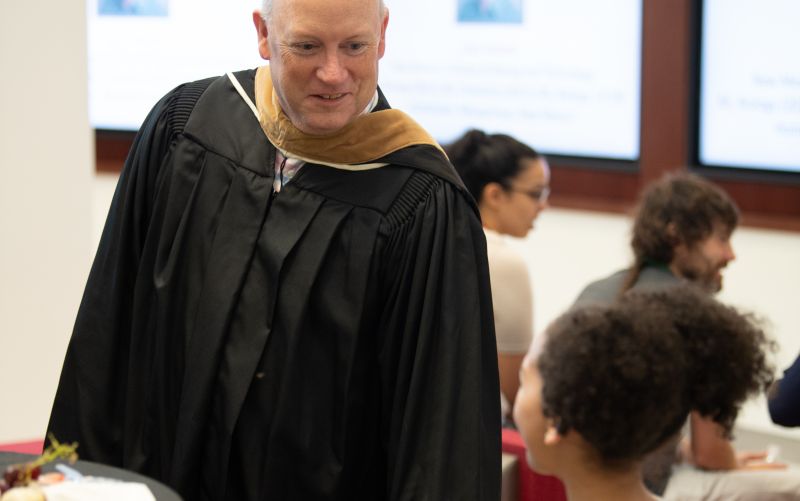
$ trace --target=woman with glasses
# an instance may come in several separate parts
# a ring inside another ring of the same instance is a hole
[[[488,134],[479,130],[470,130],[445,149],[451,161],[478,205],[486,237],[495,322],[503,418],[509,424],[511,410],[519,385],[518,373],[523,359],[532,339],[532,295],[528,269],[523,257],[506,243],[505,235],[520,238],[525,237],[532,228],[540,212],[546,208],[549,192],[550,170],[546,159],[532,148],[505,134]]]

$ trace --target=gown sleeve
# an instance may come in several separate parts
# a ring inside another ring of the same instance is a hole
[[[182,90],[180,86],[162,98],[150,112],[136,136],[119,179],[92,267],[89,275],[65,358],[47,430],[62,442],[78,441],[80,458],[115,465],[122,465],[126,399],[128,392],[128,376],[130,361],[131,327],[137,317],[144,318],[143,312],[136,311],[135,291],[140,270],[144,243],[151,223],[152,207],[160,167],[175,134],[176,108]]]
[[[388,475],[386,500],[498,500],[500,495],[501,465],[499,383],[485,239],[478,216],[463,194],[451,184],[427,174],[416,174],[410,179],[405,199],[395,204],[406,208],[395,215],[385,265],[386,305],[382,315],[382,344],[379,355],[383,393],[382,424],[386,440]]]

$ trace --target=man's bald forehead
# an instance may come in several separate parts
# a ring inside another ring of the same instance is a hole
[[[292,1],[290,0],[262,0],[262,6],[261,13],[262,17],[266,22],[271,17],[272,11],[275,4],[281,1]],[[376,0],[379,8],[379,13],[383,14],[385,10],[384,0]]]

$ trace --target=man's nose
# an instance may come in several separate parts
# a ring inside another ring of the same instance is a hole
[[[733,247],[729,242],[726,247],[726,251],[725,255],[726,259],[728,262],[732,261],[736,259],[736,255],[734,251]]]
[[[337,84],[342,82],[346,79],[347,71],[341,59],[341,57],[338,51],[330,51],[325,54],[325,59],[317,71],[317,77],[324,82],[330,84]]]

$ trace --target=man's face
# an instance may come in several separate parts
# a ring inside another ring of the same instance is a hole
[[[673,260],[670,267],[678,275],[696,283],[711,292],[717,292],[721,290],[723,281],[721,270],[726,267],[729,262],[736,258],[730,240],[730,233],[718,225],[709,236],[691,246],[680,244],[675,249]]]
[[[259,51],[262,57],[269,60],[273,84],[282,109],[297,128],[308,134],[323,135],[334,133],[348,124],[364,110],[374,95],[377,86],[378,62],[385,50],[385,31],[389,16],[380,11],[379,3],[375,0],[274,0],[272,14],[268,24],[264,23],[259,14],[253,16],[259,35]]]

